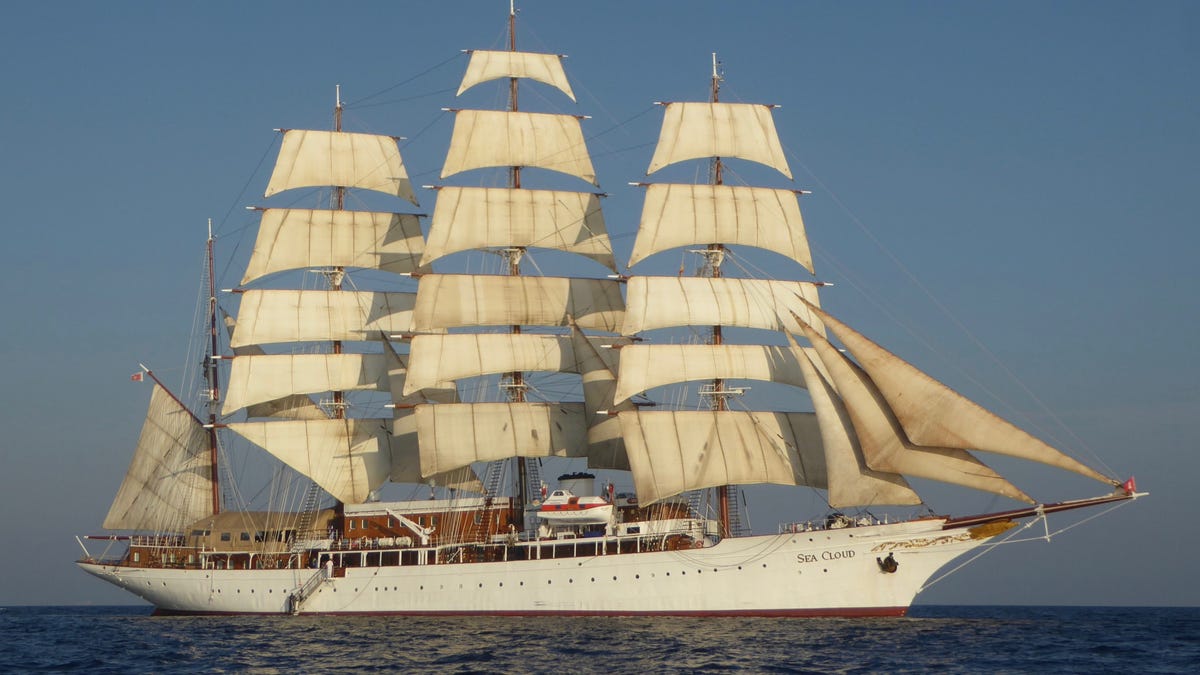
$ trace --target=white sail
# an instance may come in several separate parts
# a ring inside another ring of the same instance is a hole
[[[997,453],[1043,463],[1074,472],[1107,484],[1113,484],[1113,480],[1080,463],[983,408],[894,355],[840,321],[819,310],[815,310],[854,356],[887,401],[909,440],[917,445],[968,448]]]
[[[434,401],[444,403],[458,403],[459,399],[455,383],[451,381],[438,381],[405,395],[404,391],[409,375],[409,366],[410,354],[401,354],[396,351],[390,340],[384,338],[383,342],[388,372],[387,371],[388,382],[394,404],[414,405],[426,401]]]
[[[344,503],[356,504],[365,502],[369,495],[387,481],[391,468],[389,421],[374,419],[330,419],[312,420],[234,423],[227,425],[231,430],[259,446],[301,474],[311,479],[336,499]]]
[[[816,285],[809,282],[728,278],[634,276],[629,279],[627,286],[627,304],[622,332],[626,335],[659,328],[695,325],[737,326],[799,333],[800,329],[794,314],[823,332],[820,321],[801,298],[815,305],[819,304]]]
[[[278,399],[294,394],[308,394],[329,391],[344,391],[370,389],[389,391],[388,372],[384,354],[338,354],[278,354],[254,356],[236,356],[233,361],[222,411],[222,415],[229,415],[240,408]]]
[[[620,350],[606,346],[595,339],[586,336],[572,323],[571,337],[573,354],[576,362],[575,369],[582,377],[582,386],[585,403],[585,419],[587,426],[587,463],[590,468],[603,469],[629,470],[620,423],[616,413],[625,410],[634,410],[633,404],[627,401],[614,403]]]
[[[685,160],[714,157],[734,157],[760,163],[779,171],[790,179],[792,177],[776,131],[770,107],[765,105],[731,103],[684,102],[667,104],[657,146],[647,173],[652,173],[668,165]]]
[[[238,321],[231,339],[231,347],[236,348],[246,345],[285,342],[342,340],[347,341],[378,340],[382,334],[404,333],[412,331],[412,311],[416,297],[414,293],[299,290],[248,290],[242,296]]]
[[[422,405],[415,407],[423,476],[429,476],[481,462],[518,457],[580,457],[585,453],[586,427],[582,404],[566,403],[474,403],[476,404]]]
[[[293,188],[336,186],[384,192],[417,203],[395,139],[389,136],[334,131],[286,130],[284,134],[279,156],[265,193],[267,197]]]
[[[575,102],[575,97],[563,69],[560,55],[553,54],[507,51],[472,50],[465,75],[456,95],[460,95],[473,86],[486,82],[502,78],[527,78],[552,86],[560,90]]]
[[[803,372],[818,424],[824,450],[828,487],[828,502],[832,508],[881,505],[914,505],[923,502],[900,474],[875,471],[868,467],[854,431],[851,419],[814,350],[803,349],[798,362]],[[801,350],[792,337],[786,334],[793,350]]]
[[[620,332],[624,309],[619,281],[603,279],[520,276],[430,274],[422,276],[413,313],[413,331],[430,332],[452,327],[529,325],[534,326],[565,326],[572,316],[580,327],[607,332]]]
[[[328,267],[353,267],[378,269],[399,274],[419,271],[423,242],[418,216],[398,213],[337,210],[284,209],[267,209],[263,211],[255,247],[241,283],[245,284],[269,274],[286,270]]]
[[[103,528],[113,530],[174,531],[212,514],[212,476],[208,434],[200,422],[161,387],[155,383],[144,424],[133,457],[103,524]]]
[[[687,491],[727,485],[765,483],[826,488],[826,472],[818,425],[812,413],[790,413],[715,411],[633,411],[619,413],[629,461],[640,503],[644,505]]]
[[[792,190],[718,185],[653,184],[647,186],[638,233],[629,262],[630,268],[650,255],[678,247],[717,244],[743,245],[760,248],[778,253],[794,260],[812,272],[812,260],[796,195]]]
[[[517,371],[574,372],[577,366],[570,338],[565,336],[533,334],[449,334],[445,335],[418,335],[413,338],[410,349],[411,366],[403,391],[405,396],[441,382],[451,382],[470,377]]]
[[[908,440],[887,403],[865,372],[853,364],[824,338],[802,324],[803,330],[831,375],[851,420],[868,466],[874,470],[932,479],[997,494],[1030,503],[1034,501],[982,462],[961,448],[929,447],[915,445]]]
[[[484,493],[484,487],[472,469],[468,466],[427,477],[422,476],[420,468],[420,457],[415,413],[413,409],[396,409],[392,435],[389,441],[391,457],[390,481],[396,483],[429,484],[442,487],[478,493]]]
[[[615,271],[615,264],[601,209],[599,194],[566,191],[494,188],[443,187],[439,189],[424,255],[420,263],[427,266],[439,258],[457,252],[476,249],[512,247],[543,247],[584,255]]]
[[[461,110],[457,112],[449,151],[441,175],[442,179],[467,170],[489,167],[536,167],[568,174],[597,185],[595,172],[585,144],[578,117],[568,115],[499,111]]]
[[[279,399],[251,405],[246,408],[247,417],[251,418],[262,417],[273,417],[287,419],[324,419],[328,417],[327,413],[319,407],[307,396],[298,394],[285,396]],[[264,350],[257,345],[243,345],[232,350],[235,356],[260,356],[265,354]],[[227,314],[223,316],[228,338],[232,339],[235,326],[235,319]]]
[[[621,348],[619,377],[614,400],[623,401],[639,393],[656,387],[675,383],[717,379],[746,379],[775,382],[803,388],[807,385],[799,361],[804,358],[802,348],[749,344],[696,345],[664,344],[636,344]]]

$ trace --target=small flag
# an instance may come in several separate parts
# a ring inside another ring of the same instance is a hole
[[[139,382],[143,381],[144,377],[144,372],[140,371],[131,375],[130,379],[134,382]]]
[[[1130,477],[1127,481],[1124,482],[1122,487],[1127,494],[1133,494],[1136,490],[1136,483],[1134,477]]]

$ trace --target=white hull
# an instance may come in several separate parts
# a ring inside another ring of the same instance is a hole
[[[908,523],[727,539],[712,547],[677,551],[505,562],[348,568],[344,576],[322,581],[298,608],[303,614],[575,614],[867,616],[872,615],[903,615],[926,581],[950,560],[984,543],[989,537],[973,538],[966,529],[942,530],[943,520],[927,520]],[[82,569],[142,597],[164,613],[274,614],[291,612],[290,595],[321,570],[196,570],[119,567],[80,562]],[[883,573],[876,559],[893,553],[899,565],[894,573]]]

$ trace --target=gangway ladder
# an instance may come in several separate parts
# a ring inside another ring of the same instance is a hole
[[[541,500],[543,496],[541,492],[543,483],[540,473],[541,463],[540,459],[533,459],[526,464],[527,479],[526,494]],[[528,513],[525,509],[525,505],[518,505],[522,513],[522,517],[520,525],[523,531],[529,531]],[[533,528],[537,527],[536,521]]]
[[[293,541],[293,551],[297,550],[304,545],[305,540],[312,539],[310,530],[316,517],[322,490],[316,482],[311,481],[305,493],[300,510],[300,514],[297,524],[295,537]]]
[[[743,523],[740,513],[742,504],[743,494],[741,490],[735,485],[728,485],[727,491],[729,522],[729,532],[722,535],[735,537],[742,536],[749,533]]]
[[[484,480],[485,496],[484,504],[481,510],[477,515],[478,522],[473,522],[472,527],[473,531],[471,538],[474,542],[486,543],[491,533],[490,526],[495,501],[500,495],[506,461],[493,461],[488,464]]]
[[[289,608],[292,615],[298,615],[303,604],[322,584],[328,578],[326,568],[318,568],[300,587],[289,596]]]

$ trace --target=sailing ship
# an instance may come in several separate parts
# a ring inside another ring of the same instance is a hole
[[[645,198],[629,268],[665,250],[696,256],[695,276],[619,273],[579,115],[529,112],[518,105],[519,82],[531,79],[575,101],[559,55],[517,51],[515,13],[509,9],[507,51],[471,51],[459,92],[490,83],[508,86],[505,110],[457,109],[441,178],[486,170],[503,172],[502,187],[440,185],[426,238],[417,213],[347,209],[347,196],[367,191],[418,204],[395,137],[343,131],[339,96],[333,131],[285,130],[265,195],[323,187],[329,208],[263,207],[255,248],[237,290],[237,318],[223,314],[213,276],[213,236],[209,235],[203,405],[194,411],[145,368],[134,377],[154,380],[148,414],[129,470],[102,525],[110,534],[89,536],[79,567],[152,603],[160,614],[372,614],[902,616],[933,575],[954,559],[997,542],[1055,512],[1128,501],[1144,494],[1067,456],[939,383],[822,309],[799,203],[802,190],[727,183],[727,160],[752,161],[792,179],[769,105],[722,102],[715,54],[709,100],[664,103],[661,132],[646,175],[679,163],[702,164],[705,183],[639,182]],[[1105,485],[1101,496],[1045,504],[1030,497],[978,458],[977,453],[1007,455],[1079,474]],[[812,519],[791,519],[769,534],[748,532],[741,510],[743,485],[790,485],[820,495],[827,510]],[[884,507],[925,507],[909,480],[915,477],[988,492],[1022,503],[1008,510],[968,516],[880,517]],[[271,482],[276,507],[245,508],[227,451],[233,439],[244,439],[277,460],[298,482]],[[807,391],[808,410],[749,409],[740,381],[775,382]],[[774,252],[794,266],[792,279],[752,278],[728,263],[746,246]],[[568,277],[528,273],[532,251],[553,250],[576,260]],[[471,250],[495,255],[500,269],[490,274],[442,270]],[[565,397],[537,387],[539,372],[575,378]],[[541,188],[531,178],[561,173],[589,189]],[[391,500],[380,497],[392,485],[420,485],[428,497]],[[288,287],[297,269],[318,273],[321,288]],[[678,386],[697,388],[675,406],[652,395]],[[541,475],[556,462],[579,467],[551,486]],[[596,473],[617,476],[623,487],[597,486]],[[703,339],[678,343],[679,330]]]

